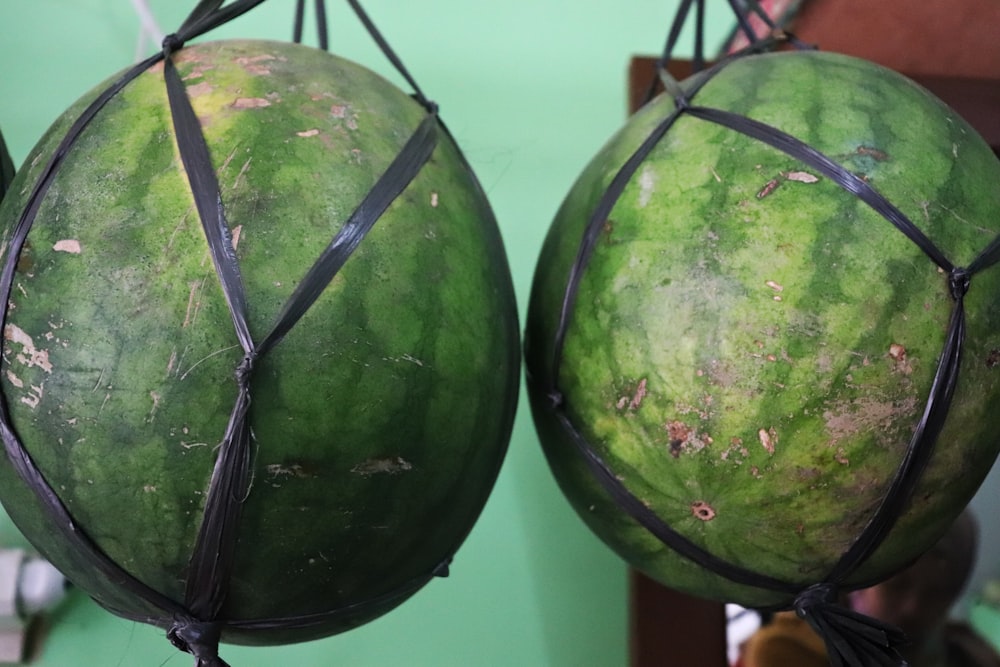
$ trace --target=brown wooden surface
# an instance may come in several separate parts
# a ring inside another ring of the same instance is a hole
[[[725,610],[722,604],[696,598],[668,589],[632,569],[629,575],[630,596],[629,625],[630,667],[727,667]]]
[[[791,26],[791,30],[804,41],[817,44],[823,50],[857,55],[911,75],[1000,79],[1000,3],[996,0],[805,0]]]

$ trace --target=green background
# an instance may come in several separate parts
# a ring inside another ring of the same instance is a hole
[[[632,53],[658,54],[676,9],[677,0],[504,0],[366,0],[364,6],[429,97],[439,103],[443,117],[480,178],[496,212],[507,247],[523,319],[535,259],[552,216],[577,174],[626,116],[627,65]],[[396,611],[353,632],[306,644],[271,648],[222,647],[222,656],[235,667],[276,665],[375,667],[524,666],[604,667],[626,664],[626,567],[585,529],[559,493],[543,459],[523,396],[508,457],[488,506],[453,564],[450,578],[435,581]],[[81,94],[153,47],[138,47],[139,23],[129,0],[5,0],[0,3],[0,126],[18,165],[51,122]],[[79,665],[138,667],[191,664],[191,657],[177,652],[157,629],[121,620],[105,612],[77,591],[56,611],[36,664],[43,667]],[[405,88],[343,1],[328,1],[332,50],[384,74]],[[252,37],[290,40],[294,0],[270,0],[209,37]],[[192,0],[152,0],[151,7],[162,30],[172,32],[196,3]],[[732,25],[724,2],[713,2],[709,19],[709,47],[719,44]],[[8,519],[0,513],[0,547],[21,543]],[[678,52],[689,55],[692,40],[685,38]]]

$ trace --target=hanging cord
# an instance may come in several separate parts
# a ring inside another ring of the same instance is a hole
[[[126,618],[169,625],[167,635],[173,645],[195,656],[197,667],[228,667],[218,655],[218,644],[224,627],[230,622],[220,618],[232,573],[238,526],[250,479],[253,434],[249,423],[250,383],[255,361],[278,343],[311,306],[390,205],[429,160],[437,144],[441,131],[436,105],[428,100],[357,1],[349,2],[378,45],[413,88],[415,99],[428,111],[408,141],[321,254],[285,304],[269,332],[256,345],[251,336],[247,316],[247,299],[209,149],[172,56],[187,42],[249,11],[264,0],[239,0],[224,6],[224,0],[201,0],[177,31],[163,38],[162,50],[130,68],[106,89],[77,118],[42,171],[15,226],[0,277],[0,294],[8,304],[17,262],[40,207],[63,162],[88,124],[117,93],[156,63],[163,62],[165,84],[178,147],[212,259],[232,319],[235,335],[245,355],[235,371],[237,395],[212,473],[203,516],[190,562],[184,604],[177,603],[135,579],[103,552],[75,520],[31,458],[12,427],[5,400],[0,402],[0,431],[6,455],[24,484],[33,491],[65,542],[71,545],[81,567],[95,569],[125,590],[125,599],[101,601],[109,610]],[[290,618],[235,621],[230,624],[241,629],[307,628],[393,604],[412,594],[432,577],[447,576],[450,555],[430,571],[376,598],[345,608]],[[128,595],[141,601],[159,612],[159,618],[129,610]],[[316,5],[325,38],[325,12],[321,0]],[[1,184],[7,186],[7,162],[0,161]],[[0,313],[0,328],[8,316],[6,307]],[[0,158],[9,157],[4,146]]]
[[[815,149],[778,129],[731,112],[697,106],[693,102],[702,85],[738,57],[770,47],[773,42],[790,38],[772,29],[772,36],[762,41],[750,33],[751,46],[718,62],[686,91],[669,75],[661,74],[667,93],[673,97],[675,109],[653,131],[615,174],[590,216],[567,279],[555,333],[547,393],[555,416],[591,473],[618,506],[670,549],[714,573],[736,583],[794,595],[793,609],[824,639],[833,667],[873,667],[906,665],[896,649],[905,639],[900,631],[870,617],[845,609],[837,603],[840,586],[881,544],[904,509],[931,456],[938,435],[943,426],[956,386],[965,332],[964,299],[973,274],[1000,262],[1000,235],[995,238],[967,268],[956,267],[919,228],[868,183]],[[642,162],[682,114],[725,126],[765,143],[817,170],[850,194],[859,198],[909,239],[948,276],[948,290],[953,302],[945,342],[920,420],[883,498],[865,527],[822,582],[806,588],[736,566],[695,545],[661,519],[642,500],[633,495],[572,422],[559,381],[565,338],[582,276],[607,218]],[[685,0],[671,29],[659,68],[663,73],[692,0]],[[742,26],[750,27],[745,17],[731,1]]]
[[[318,44],[320,49],[324,50],[328,50],[329,46],[328,37],[328,28],[326,15],[325,0],[315,0],[314,5],[318,37]],[[293,41],[296,43],[302,43],[303,35],[305,7],[306,0],[296,0],[296,5],[293,28]]]

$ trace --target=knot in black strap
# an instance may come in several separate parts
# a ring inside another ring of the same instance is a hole
[[[564,399],[564,395],[559,390],[553,390],[548,393],[548,397],[550,404],[550,408],[554,410],[559,408],[563,405]]]
[[[237,381],[241,386],[248,381],[250,375],[253,369],[254,363],[257,356],[255,353],[251,352],[246,354],[238,366],[235,372],[235,376]]]
[[[168,55],[181,49],[184,45],[184,41],[177,33],[172,33],[165,36],[161,43],[161,46],[165,55]]]
[[[963,267],[956,267],[951,270],[949,277],[949,287],[951,295],[956,301],[962,299],[969,289],[971,281],[971,272],[967,269]]]
[[[837,599],[838,589],[836,585],[832,583],[820,583],[811,586],[798,594],[793,604],[794,609],[799,617],[805,619],[815,609],[819,606],[824,605],[835,604]]]
[[[433,576],[441,578],[447,578],[450,574],[450,565],[452,561],[450,557],[438,564],[432,572]]]
[[[167,631],[167,638],[178,649],[191,654],[196,658],[196,667],[229,667],[229,665],[218,656],[218,646],[221,635],[221,624],[213,622],[204,622],[189,618],[175,618],[174,625]]]
[[[194,656],[197,660],[196,665],[200,667],[230,667],[218,655],[218,647],[221,636],[221,624],[214,622],[204,622],[189,618],[176,618],[173,625],[167,632],[168,639],[175,647]]]
[[[805,620],[824,641],[831,667],[906,667],[907,663],[899,654],[896,647],[907,641],[901,630],[837,604],[837,585],[830,583],[822,583],[810,587],[800,593],[793,604],[796,614]]]

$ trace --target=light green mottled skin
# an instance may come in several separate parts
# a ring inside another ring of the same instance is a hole
[[[383,216],[318,301],[280,344],[256,364],[252,383],[253,481],[245,504],[235,571],[223,619],[262,619],[320,612],[363,602],[428,573],[457,548],[483,506],[504,455],[516,398],[518,369],[516,310],[501,241],[487,202],[450,140],[443,133],[430,162]],[[236,396],[233,373],[242,357],[174,142],[162,74],[159,67],[142,75],[106,106],[74,148],[45,199],[18,265],[3,349],[3,387],[17,433],[77,522],[116,563],[175,601],[183,600],[187,561],[192,551],[215,455]],[[416,129],[425,111],[400,90],[356,65],[307,47],[267,42],[218,42],[184,48],[176,58],[212,153],[248,296],[251,333],[260,341],[305,272]],[[55,537],[2,458],[0,465],[4,502],[25,533],[97,599],[141,613],[143,606],[80,565]],[[0,208],[5,243],[45,160],[83,106],[81,100],[41,141]],[[263,643],[330,634],[369,619],[351,614],[345,620],[301,633],[225,634],[225,639]]]
[[[859,200],[804,165],[752,139],[692,117],[682,117],[638,170],[611,214],[583,276],[567,334],[559,381],[571,420],[634,493],[677,530],[710,552],[744,568],[803,585],[822,579],[867,522],[899,462],[926,402],[952,305],[944,275],[913,243]],[[956,265],[965,265],[1000,232],[1000,164],[969,126],[915,85],[874,65],[834,54],[798,53],[761,56],[731,64],[697,94],[694,104],[742,113],[785,130],[862,175],[922,229]],[[586,168],[559,211],[541,254],[530,307],[525,346],[534,412],[548,458],[565,493],[589,525],[624,558],[669,586],[704,596],[755,605],[784,604],[788,597],[732,583],[665,549],[654,537],[620,512],[597,486],[554,421],[543,392],[550,386],[552,343],[567,276],[592,208],[616,170],[673,106],[661,97],[636,114]],[[996,368],[1000,346],[1000,268],[977,275],[966,298],[968,333],[955,405],[914,501],[883,547],[851,578],[856,584],[882,577],[928,547],[975,492],[1000,447],[1000,368]],[[695,516],[706,503],[711,517]]]

